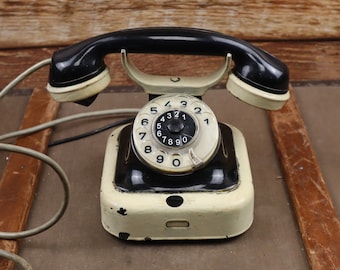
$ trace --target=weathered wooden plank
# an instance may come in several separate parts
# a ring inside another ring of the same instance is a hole
[[[18,154],[11,154],[0,182],[0,231],[11,232],[20,231],[24,229],[27,221],[39,178],[39,174],[41,167],[41,161],[33,158]],[[21,127],[22,129],[53,120],[56,116],[59,104],[51,99],[48,94],[44,90],[36,88],[33,93],[27,107],[26,112]],[[48,142],[51,131],[49,129],[33,134],[28,137],[17,138],[16,145],[24,146],[42,152],[46,152]],[[15,254],[18,250],[18,241],[0,240],[0,249],[4,249]],[[6,270],[13,269],[13,262],[0,258],[0,270]]]
[[[298,1],[294,0],[276,1],[245,1],[223,0],[208,1],[180,0],[175,2],[150,0],[146,1],[130,0],[131,1],[87,0],[81,2],[60,0],[20,0],[16,1],[0,1],[0,48],[19,48],[37,46],[55,46],[64,45],[106,32],[135,27],[158,26],[179,26],[204,28],[227,33],[249,40],[283,40],[330,39],[339,38],[340,32],[340,27],[338,20],[340,13],[340,5],[338,0],[324,0]]]
[[[340,223],[325,183],[305,126],[296,103],[293,89],[291,89],[291,97],[282,110],[274,112],[269,112],[269,116],[271,125],[279,155],[284,172],[286,184],[289,192],[302,238],[308,257],[310,265],[313,270],[334,269],[340,269]]]
[[[340,68],[340,41],[334,41],[332,42],[255,42],[253,44],[262,48],[270,52],[275,55],[289,66],[290,72],[291,82],[316,81],[326,81],[339,80]],[[171,56],[167,55],[131,55],[132,59],[138,67],[147,72],[155,74],[192,75],[201,75],[206,74],[218,67],[222,61],[222,58],[216,57]],[[0,88],[4,87],[5,85],[22,71],[31,65],[46,58],[49,58],[57,48],[38,48],[34,49],[24,49],[0,50],[0,68],[1,72],[0,81]],[[124,72],[120,62],[119,55],[111,55],[106,58],[106,62],[110,69],[111,73],[111,82],[110,86],[116,86],[133,85]],[[18,87],[22,89],[34,86],[44,87],[48,79],[48,68],[45,67],[21,83]]]

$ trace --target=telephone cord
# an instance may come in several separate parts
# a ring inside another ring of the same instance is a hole
[[[113,117],[122,116],[134,115],[138,113],[140,109],[136,108],[123,108],[119,109],[111,109],[91,112],[81,113],[61,118],[41,124],[33,127],[0,135],[0,141],[5,141],[5,140],[34,133],[54,126],[68,122],[83,119],[84,119],[109,116]]]
[[[42,225],[32,229],[24,231],[18,232],[0,232],[0,238],[8,240],[12,240],[32,236],[40,233],[48,229],[58,222],[65,212],[69,201],[70,190],[70,186],[68,178],[66,174],[57,162],[52,159],[46,155],[40,152],[24,147],[15,145],[7,144],[0,143],[0,150],[14,152],[30,156],[40,160],[51,167],[55,171],[59,177],[61,181],[63,188],[64,192],[64,196],[63,201],[61,206],[55,215],[48,221]]]
[[[134,117],[130,118],[128,118],[108,124],[102,127],[97,128],[93,130],[88,131],[81,134],[76,135],[53,141],[48,144],[48,147],[51,147],[75,141],[81,139],[98,134],[107,130],[110,129],[126,124],[131,123],[134,119]]]
[[[70,194],[70,184],[67,176],[58,163],[46,155],[37,151],[25,147],[4,143],[0,143],[0,151],[4,151],[20,153],[40,160],[48,165],[56,172],[59,177],[63,187],[64,197],[60,207],[56,214],[49,220],[43,224],[34,228],[19,232],[0,232],[0,239],[13,240],[27,237],[35,235],[47,230],[58,222],[64,214],[68,206]],[[112,117],[134,115],[140,110],[135,108],[128,109],[124,108],[125,109],[114,109],[83,113],[78,114],[54,120],[46,123],[21,130],[0,135],[0,142],[3,141],[20,136],[28,135],[60,124],[81,119],[84,119],[98,117]],[[0,91],[0,100],[19,83],[37,70],[51,63],[51,59],[46,59],[29,68],[22,73],[13,80]],[[24,270],[33,270],[32,266],[22,257],[13,253],[0,249],[0,256],[18,263]]]
[[[0,257],[6,258],[6,259],[14,261],[14,262],[19,264],[23,269],[28,270],[33,270],[32,266],[23,258],[22,257],[10,252],[8,252],[4,250],[0,249]]]
[[[19,75],[2,89],[0,93],[0,99],[2,98],[19,83],[29,76],[29,75],[33,73],[39,69],[51,63],[51,59],[49,58],[48,58],[37,63],[27,69]]]

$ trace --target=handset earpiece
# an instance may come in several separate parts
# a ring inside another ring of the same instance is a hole
[[[268,110],[276,110],[281,109],[290,96],[289,91],[283,94],[276,94],[269,92],[264,91],[244,82],[235,75],[232,72],[229,76],[226,86],[233,96],[247,103],[256,107]]]
[[[67,102],[71,101],[87,106],[91,104],[94,100],[99,92],[106,88],[110,82],[110,76],[109,72],[107,68],[106,68],[94,77],[82,82],[75,84],[71,84],[66,86],[56,87],[50,84],[47,85],[47,89],[51,95],[56,101],[61,102]]]
[[[289,81],[289,75],[287,66],[270,54],[242,40],[212,31],[188,28],[170,27],[130,29],[106,34],[89,39],[56,52],[53,56],[50,71],[49,82],[47,89],[54,98],[62,102],[73,101],[83,104],[88,105],[92,102],[93,97],[106,87],[109,82],[109,73],[104,62],[105,55],[112,53],[118,53],[124,48],[130,53],[182,54],[224,56],[230,53],[234,61],[234,67],[228,81],[227,86],[231,93],[240,99],[252,105],[267,109],[279,109],[289,97],[288,87]]]
[[[108,52],[101,54],[96,41],[93,45],[94,38],[93,38],[65,48],[58,51],[53,54],[50,67],[49,80],[47,87],[48,91],[55,100],[59,102],[75,102],[88,107],[95,99],[98,93],[105,89],[110,82],[110,73],[104,62],[104,57]]]

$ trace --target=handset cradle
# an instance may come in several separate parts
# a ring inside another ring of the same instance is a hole
[[[153,75],[147,74],[138,69],[132,62],[128,57],[128,53],[126,49],[122,49],[121,54],[122,64],[128,76],[138,84],[142,87],[145,92],[152,95],[160,95],[172,93],[177,93],[182,92],[190,95],[197,96],[203,96],[207,90],[211,88],[220,82],[224,78],[225,78],[230,69],[232,60],[232,56],[229,52],[225,57],[225,60],[221,66],[214,72],[206,76],[199,77],[167,76]]]

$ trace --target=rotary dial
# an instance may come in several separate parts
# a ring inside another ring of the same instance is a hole
[[[150,101],[141,110],[134,121],[132,138],[135,151],[140,160],[149,166],[157,170],[167,173],[183,173],[192,171],[202,166],[212,158],[219,144],[219,132],[218,123],[211,109],[201,100],[189,95],[174,94],[161,96]]]

